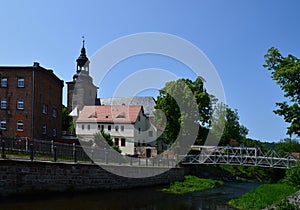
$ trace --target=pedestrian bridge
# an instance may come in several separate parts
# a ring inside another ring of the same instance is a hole
[[[201,146],[193,145],[192,149],[200,152],[196,155],[188,155],[182,160],[181,164],[187,165],[188,164],[219,164],[236,165],[255,166],[275,168],[289,168],[293,166],[297,161],[295,157],[289,154],[287,154],[284,156],[279,155],[275,150],[270,150],[266,152],[258,147],[247,147],[239,146],[241,147],[221,146]]]

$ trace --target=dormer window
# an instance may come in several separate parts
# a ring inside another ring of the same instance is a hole
[[[95,113],[97,112],[93,113],[88,117],[91,118],[97,118],[97,113]]]
[[[120,113],[119,116],[118,114],[116,118],[125,118],[125,112],[124,112],[122,113]]]

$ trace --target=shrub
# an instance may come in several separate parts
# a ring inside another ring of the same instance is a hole
[[[300,161],[298,161],[296,165],[297,166],[295,166],[290,169],[286,171],[286,175],[284,180],[289,184],[293,186],[300,187]]]

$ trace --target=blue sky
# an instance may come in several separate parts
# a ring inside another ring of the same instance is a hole
[[[281,117],[277,116],[271,111],[275,109],[275,102],[284,100],[283,93],[270,77],[270,72],[263,68],[264,55],[270,47],[275,46],[285,55],[290,54],[300,57],[300,30],[299,25],[300,15],[299,11],[300,2],[296,0],[244,0],[214,0],[206,1],[202,0],[186,1],[167,0],[135,1],[109,1],[87,0],[83,1],[69,0],[36,1],[32,0],[11,0],[9,1],[1,1],[0,14],[1,31],[0,36],[1,49],[0,54],[0,65],[31,65],[36,60],[46,68],[53,69],[58,76],[65,81],[70,81],[75,71],[75,61],[80,52],[82,33],[86,38],[87,55],[91,57],[100,48],[117,38],[135,33],[146,32],[161,32],[176,35],[191,42],[205,53],[215,67],[222,81],[229,106],[234,109],[238,109],[240,120],[250,131],[248,136],[263,141],[278,141],[285,138],[286,125]],[[161,63],[152,58],[147,61],[142,58],[133,62],[129,61],[119,68],[124,72],[133,65],[132,69],[139,68],[138,62],[146,64],[140,67],[158,67],[162,66],[170,69],[185,67],[172,62],[167,66],[168,60]],[[100,97],[110,97],[114,77],[100,85]],[[66,96],[63,103],[66,104]]]

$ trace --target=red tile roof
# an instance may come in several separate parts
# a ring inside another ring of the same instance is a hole
[[[109,123],[135,123],[139,114],[141,111],[143,112],[142,106],[135,106],[117,105],[113,105],[111,106],[84,106],[83,110],[81,111],[77,120],[77,122],[90,122]]]

